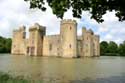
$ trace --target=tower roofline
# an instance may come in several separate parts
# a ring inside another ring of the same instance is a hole
[[[47,28],[44,26],[42,26],[37,23],[34,23],[34,25],[30,26],[29,31],[35,30],[39,30],[43,31]]]
[[[86,30],[86,27],[84,26],[81,28]]]
[[[68,23],[72,23],[77,24],[76,20],[70,19],[65,19],[61,21],[61,24]]]
[[[95,33],[91,30],[93,29],[89,29],[88,31],[89,33],[93,34]]]
[[[13,29],[13,32],[16,32],[25,31],[26,28],[23,24],[21,27],[20,25],[18,29]]]
[[[95,35],[95,37],[100,38],[100,36],[99,35]]]

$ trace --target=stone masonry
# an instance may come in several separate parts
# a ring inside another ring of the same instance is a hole
[[[29,29],[29,37],[27,40],[26,37],[25,26],[21,26],[19,29],[13,31],[12,46],[11,53],[14,54],[19,55],[36,56],[50,56],[63,57],[67,58],[84,57],[89,57],[100,56],[99,36],[94,34],[94,33],[91,29],[87,30],[83,26],[82,30],[82,34],[81,36],[77,36],[77,24],[75,20],[67,19],[63,20],[62,20],[60,24],[60,34],[56,35],[46,35],[46,27],[42,26],[37,23],[36,23],[32,26]]]

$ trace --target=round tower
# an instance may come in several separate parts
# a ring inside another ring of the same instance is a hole
[[[60,27],[61,25],[61,31],[60,29],[61,33],[60,31],[61,37],[61,45],[62,49],[61,47],[62,57],[77,57],[77,24],[75,20],[71,20],[69,19],[67,20],[62,20],[61,23]]]

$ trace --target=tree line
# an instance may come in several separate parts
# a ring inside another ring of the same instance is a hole
[[[118,45],[118,44],[113,41],[110,41],[109,43],[106,41],[102,41],[100,44],[100,53],[103,57],[103,55],[106,56],[125,56],[125,41],[122,43]]]
[[[11,38],[5,38],[0,36],[0,53],[10,53],[11,51],[11,46],[12,42]]]

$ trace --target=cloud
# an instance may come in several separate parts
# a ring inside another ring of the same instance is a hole
[[[32,25],[37,22],[42,25],[47,27],[47,35],[55,34],[59,34],[60,30],[60,19],[53,15],[51,8],[47,6],[47,4],[46,3],[47,11],[45,12],[43,12],[38,9],[29,9],[29,3],[25,2],[22,0],[0,0],[0,11],[3,11],[0,14],[0,26],[1,24],[0,31],[0,36],[8,37],[12,37],[12,30],[17,28],[21,25],[26,25],[28,31],[29,26]],[[75,18],[72,15],[72,9],[70,8],[64,15],[63,19],[75,19],[77,21],[78,25],[78,35],[80,35],[82,34],[81,30],[83,26],[89,29],[91,28],[95,33],[100,35],[101,41],[116,41],[117,43],[121,43],[125,38],[125,30],[124,25],[125,27],[125,21],[123,22],[119,22],[117,17],[115,17],[115,11],[111,12],[106,11],[108,12],[103,17],[105,21],[103,23],[99,24],[94,20],[92,19],[90,19],[91,14],[89,12],[85,11],[83,11],[81,19]]]
[[[22,25],[26,25],[27,27],[27,31],[30,25],[32,25],[37,22],[38,23],[42,25],[47,27],[47,33],[48,35],[56,33],[59,33],[59,29],[60,19],[59,19],[54,15],[53,15],[51,10],[48,6],[47,9],[47,11],[45,12],[43,12],[38,9],[29,9],[29,3],[25,2],[22,0],[7,0],[3,1],[0,1],[0,11],[3,11],[0,14],[0,20],[1,18],[0,24],[1,26],[0,31],[0,35],[3,36],[8,37],[12,37],[12,33],[13,29],[15,29]]]
[[[103,41],[114,41],[119,44],[120,42],[121,44],[124,40],[125,38],[124,34],[125,36],[125,30],[124,25],[125,27],[125,21],[121,22],[118,21],[118,19],[115,15],[115,11],[111,12],[107,11],[107,12],[103,17],[104,21],[105,20],[102,24],[101,22],[100,24],[95,21],[96,20],[90,19],[91,14],[88,12],[83,12],[82,19],[79,20],[79,26],[84,26],[88,28],[88,29],[90,28],[96,33],[94,34],[99,34],[100,36],[100,40]]]

